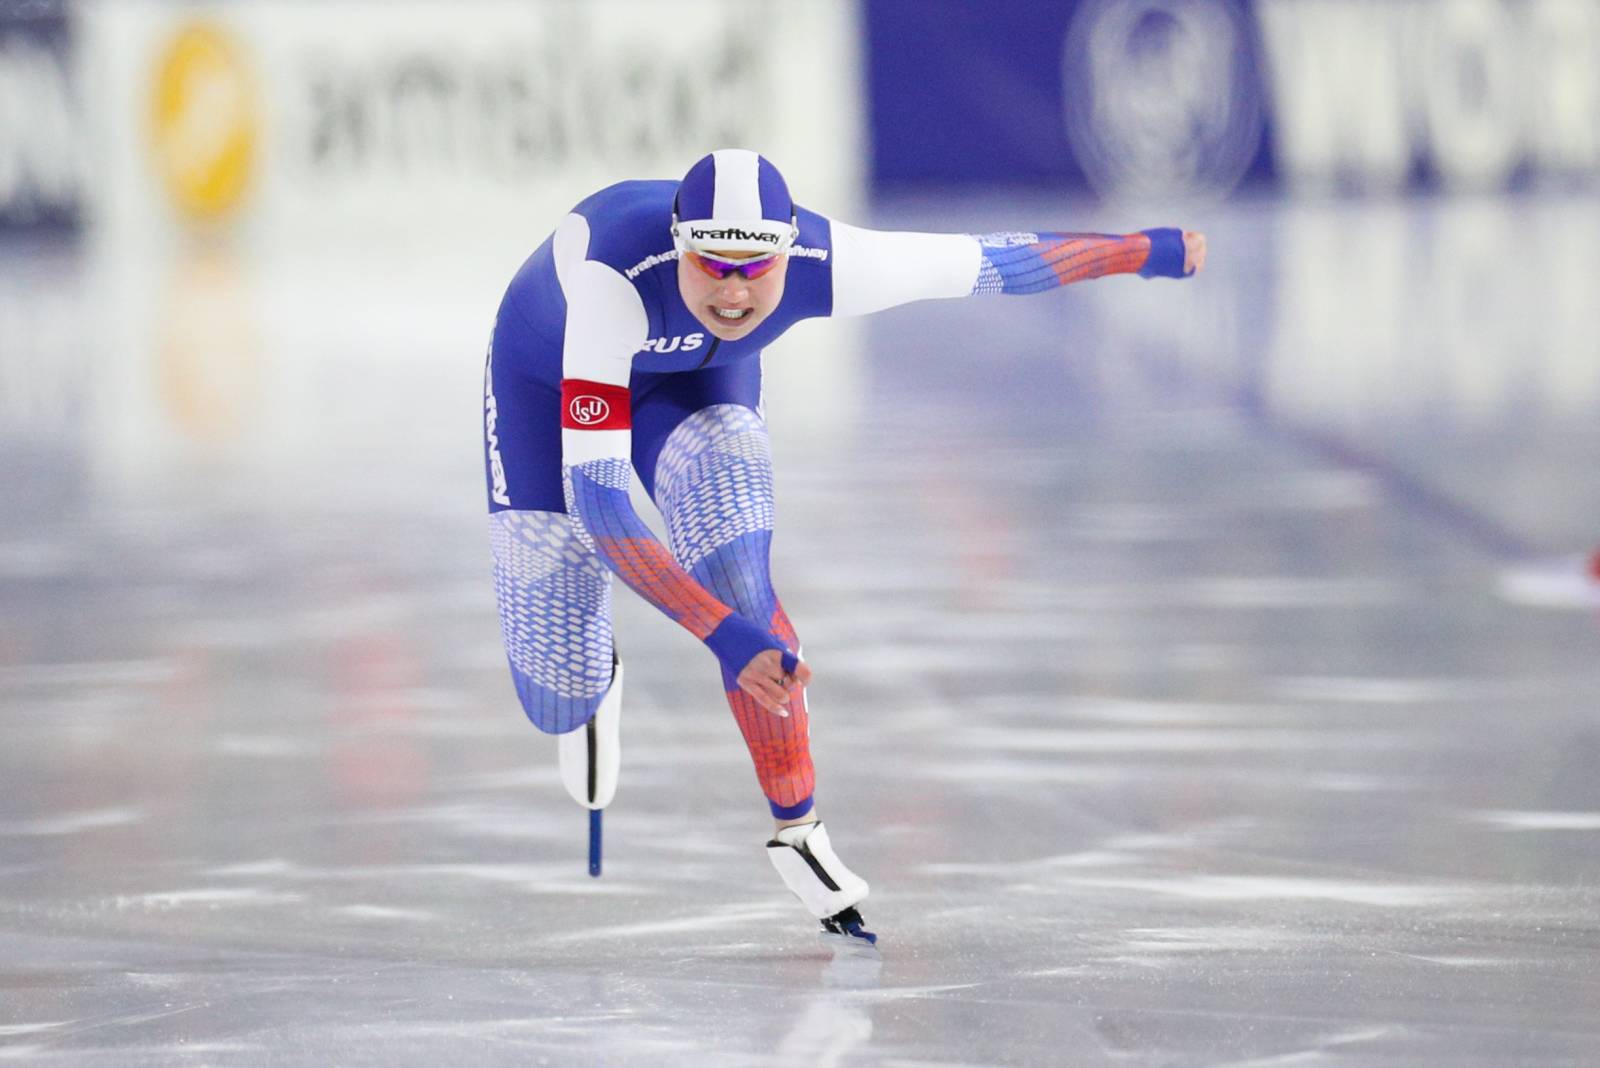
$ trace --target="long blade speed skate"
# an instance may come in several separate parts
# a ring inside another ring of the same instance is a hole
[[[823,824],[818,823],[783,828],[767,845],[768,856],[783,881],[808,910],[821,921],[821,936],[832,943],[846,938],[853,943],[869,946],[876,945],[876,935],[864,929],[862,917],[855,906],[869,895],[868,883],[845,867],[834,852]]]

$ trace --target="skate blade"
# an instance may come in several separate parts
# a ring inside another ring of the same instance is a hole
[[[836,956],[843,954],[863,959],[882,960],[881,952],[875,943],[854,935],[824,931],[818,931],[818,939],[822,945],[833,950]]]

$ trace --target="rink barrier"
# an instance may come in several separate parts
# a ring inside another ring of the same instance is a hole
[[[874,186],[879,192],[967,184],[1048,186],[1143,198],[1225,194],[1239,187],[1313,194],[1451,190],[1494,191],[1594,186],[1600,174],[1600,66],[1600,5],[1578,0],[1081,0],[1010,4],[1001,20],[982,5],[928,4],[920,0],[875,0],[866,6]]]

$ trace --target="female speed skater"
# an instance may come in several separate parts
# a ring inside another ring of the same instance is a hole
[[[1203,267],[1207,246],[1202,234],[1163,228],[1127,234],[1004,232],[976,236],[865,230],[798,207],[773,163],[751,151],[730,148],[700,158],[679,181],[626,181],[601,190],[575,206],[515,274],[498,309],[485,372],[484,447],[499,616],[513,680],[527,717],[542,731],[556,734],[563,783],[597,824],[617,785],[623,666],[614,649],[610,602],[613,574],[704,643],[720,665],[724,688],[776,824],[766,852],[783,881],[831,935],[874,942],[857,909],[869,886],[838,859],[815,809],[805,690],[813,675],[769,577],[774,485],[761,388],[761,350],[803,318],[861,315],[920,299],[984,294],[1030,294],[1109,274],[1182,278]],[[634,512],[627,493],[634,471],[666,521],[669,545],[663,546]]]

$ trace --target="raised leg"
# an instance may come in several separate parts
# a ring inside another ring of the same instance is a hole
[[[502,634],[514,684],[528,718],[542,731],[563,734],[588,724],[611,687],[614,674],[610,573],[579,538],[577,525],[569,516],[555,512],[504,510],[490,514],[490,533]]]

